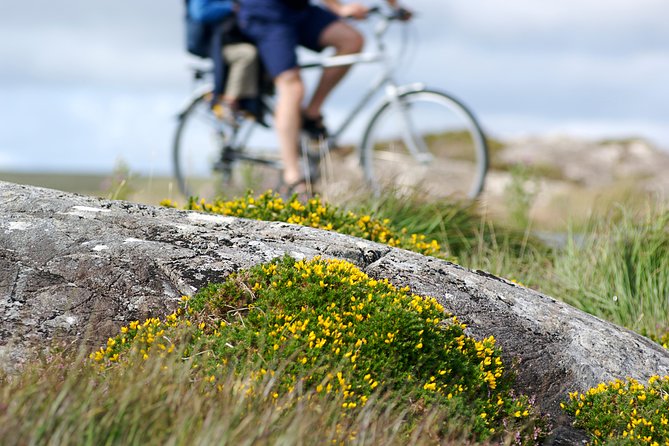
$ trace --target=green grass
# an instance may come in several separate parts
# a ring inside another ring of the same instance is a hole
[[[503,277],[516,280],[597,316],[656,339],[669,332],[669,212],[659,203],[648,203],[644,212],[628,210],[625,206],[616,207],[606,215],[599,214],[587,223],[578,226],[579,233],[568,232],[565,237],[567,242],[563,248],[549,247],[528,231],[525,216],[518,217],[514,226],[497,223],[479,214],[474,205],[453,203],[445,200],[425,200],[418,195],[410,199],[390,197],[359,203],[360,209],[372,209],[371,214],[379,218],[388,219],[391,226],[407,228],[411,232],[425,234],[429,240],[435,240],[462,265],[474,269],[482,269]]]
[[[85,444],[101,438],[111,438],[110,444],[157,444],[226,439],[231,445],[251,438],[258,444],[294,443],[298,438],[312,445],[322,440],[349,443],[354,435],[358,444],[431,444],[436,437],[459,444],[486,442],[474,430],[461,428],[472,424],[455,418],[448,404],[429,406],[410,404],[390,391],[365,394],[369,402],[352,416],[341,410],[345,395],[327,398],[309,386],[299,389],[310,403],[294,399],[278,380],[262,383],[278,395],[281,411],[271,399],[243,398],[238,391],[248,385],[248,376],[262,367],[258,357],[250,358],[241,369],[219,370],[216,380],[229,391],[207,395],[208,384],[203,376],[192,377],[193,360],[166,362],[170,359],[151,356],[142,365],[110,366],[102,374],[64,355],[55,355],[19,377],[0,377],[0,444]],[[615,207],[607,214],[594,214],[590,221],[567,234],[567,243],[561,248],[548,247],[530,233],[528,216],[520,214],[502,223],[479,213],[475,204],[455,203],[444,200],[428,200],[418,193],[411,197],[388,197],[350,201],[340,208],[324,204],[281,204],[281,209],[275,209],[277,201],[267,197],[250,202],[250,196],[224,203],[209,204],[208,212],[225,210],[230,215],[287,221],[334,230],[337,224],[343,233],[355,227],[355,235],[378,241],[398,240],[396,246],[434,248],[427,253],[455,260],[462,265],[512,279],[571,304],[587,312],[619,324],[669,345],[669,213],[660,201],[643,207]],[[622,437],[623,430],[604,430],[605,423],[595,412],[578,422],[591,432],[593,441],[612,434],[611,444],[635,444]],[[666,399],[653,401],[653,410],[669,411]],[[275,357],[274,368],[285,371],[289,366]],[[628,408],[620,406],[617,412],[629,421]],[[207,208],[206,204],[190,202],[191,209]],[[522,191],[510,190],[522,205]],[[316,439],[309,436],[312,431],[325,433]],[[573,416],[579,407],[570,409]]]
[[[669,331],[669,226],[669,212],[660,210],[650,210],[643,216],[620,209],[606,218],[591,222],[589,229],[577,238],[572,234],[566,247],[553,261],[553,279],[547,282],[546,289],[553,295],[589,313],[594,314],[645,335],[658,338]]]
[[[323,397],[312,390],[303,390],[300,402],[294,394],[275,399],[251,398],[246,393],[247,379],[233,373],[220,375],[218,383],[225,390],[212,392],[210,382],[193,377],[191,361],[182,361],[175,357],[162,359],[156,356],[137,364],[107,369],[102,375],[79,358],[57,355],[34,364],[20,377],[0,378],[0,442],[3,446],[34,445],[191,445],[195,444],[266,445],[287,444],[320,445],[324,444],[399,445],[409,444],[424,445],[433,444],[437,433],[435,426],[452,423],[449,436],[456,444],[467,444],[468,431],[465,425],[451,422],[448,412],[434,408],[414,417],[414,434],[406,436],[406,421],[407,407],[388,396],[377,394],[351,418],[341,410],[342,396]]]

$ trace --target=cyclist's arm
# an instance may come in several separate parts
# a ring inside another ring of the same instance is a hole
[[[341,17],[349,17],[357,19],[363,19],[367,16],[369,9],[364,5],[360,3],[355,2],[349,3],[344,4],[337,0],[323,0],[328,9],[329,9],[337,15]]]
[[[341,17],[349,17],[357,19],[364,19],[369,12],[369,8],[363,4],[355,2],[342,4],[339,0],[322,0],[328,8]],[[402,20],[408,20],[411,16],[411,12],[408,10],[400,6],[398,0],[386,0],[390,7],[399,10],[401,10],[404,16]]]
[[[386,0],[390,7],[394,9],[400,13],[400,19],[404,21],[409,20],[411,19],[412,15],[412,14],[411,10],[404,8],[406,7],[401,6],[398,0]]]

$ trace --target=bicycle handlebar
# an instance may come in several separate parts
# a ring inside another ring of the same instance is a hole
[[[412,14],[410,11],[402,7],[392,8],[392,13],[384,13],[383,8],[379,6],[373,6],[368,11],[368,15],[378,15],[385,19],[389,21],[393,21],[397,20],[401,21],[405,21],[411,18]]]
[[[384,19],[388,21],[393,21],[397,20],[401,21],[405,21],[411,18],[412,14],[411,12],[403,7],[393,8],[391,13],[385,13],[382,7],[378,6],[374,6],[369,8],[367,12],[367,17],[373,15],[377,15]],[[352,16],[347,16],[348,19],[353,18]]]
[[[391,22],[396,21],[406,22],[413,16],[412,12],[401,7],[395,8],[391,8],[389,13],[385,11],[388,9],[377,5],[369,8],[367,15],[368,18],[374,15],[379,17],[380,19],[374,28],[374,33],[378,44],[380,45],[384,35],[388,29]]]

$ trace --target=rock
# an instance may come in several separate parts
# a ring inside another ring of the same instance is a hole
[[[512,138],[503,141],[503,146],[492,153],[491,168],[486,177],[486,185],[481,198],[482,208],[490,215],[496,215],[498,219],[513,218],[510,211],[521,197],[517,190],[508,186],[519,179],[509,168],[518,165],[526,167],[527,180],[525,190],[530,198],[528,216],[533,225],[560,231],[573,224],[586,223],[588,218],[603,211],[612,203],[621,203],[633,209],[642,207],[646,203],[665,207],[669,206],[669,152],[658,147],[643,139],[635,138],[606,141],[572,137],[564,135],[538,135]]]
[[[505,142],[506,146],[498,155],[499,161],[507,165],[520,164],[547,169],[562,180],[581,185],[583,187],[606,187],[625,179],[634,180],[649,178],[662,178],[669,167],[669,154],[658,149],[646,141],[639,139],[634,139],[615,141],[596,141],[563,136],[530,137],[511,139]]]
[[[535,397],[540,407],[550,415],[559,433],[554,444],[571,444],[583,435],[570,427],[570,421],[560,413],[559,403],[571,391],[584,391],[600,382],[629,376],[644,381],[654,374],[669,375],[669,353],[644,337],[584,313],[554,299],[481,271],[471,271],[451,263],[339,234],[284,223],[255,221],[93,198],[51,190],[0,182],[0,367],[12,372],[38,350],[60,342],[98,347],[122,325],[151,316],[160,316],[174,309],[182,294],[191,294],[208,282],[222,280],[226,275],[288,253],[297,257],[325,256],[347,259],[375,278],[387,278],[397,285],[409,285],[414,293],[432,296],[468,325],[469,334],[478,338],[495,336],[508,364],[516,364],[518,390]]]
[[[135,320],[171,312],[184,294],[191,294],[204,284],[221,280],[231,273],[288,253],[295,256],[323,255],[348,259],[359,265],[371,263],[389,251],[388,247],[283,223],[268,223],[120,202],[108,201],[45,189],[0,182],[0,368],[13,371],[34,352],[34,347],[49,346],[53,341],[77,344],[83,342],[98,346],[117,333],[120,326]]]

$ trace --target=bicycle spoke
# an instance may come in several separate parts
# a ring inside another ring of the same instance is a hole
[[[384,190],[405,191],[424,190],[434,195],[461,198],[474,198],[480,193],[487,166],[487,151],[484,138],[476,121],[462,105],[445,94],[431,91],[413,91],[404,94],[381,109],[373,118],[365,133],[363,145],[363,163],[366,179],[377,193]]]

